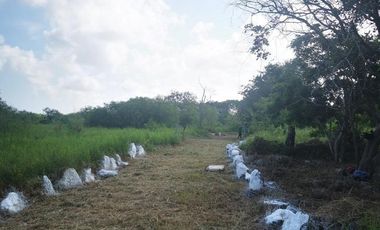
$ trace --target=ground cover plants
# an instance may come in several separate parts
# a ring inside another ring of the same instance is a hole
[[[152,130],[148,129],[136,129],[132,128],[120,129],[94,128],[85,128],[80,132],[73,132],[69,129],[65,127],[58,127],[55,125],[28,125],[14,132],[8,132],[0,135],[0,190],[2,191],[10,186],[14,186],[18,188],[28,187],[28,183],[32,183],[38,177],[44,175],[48,175],[53,178],[57,178],[64,169],[71,167],[78,169],[89,166],[96,167],[103,155],[118,153],[122,155],[127,153],[129,144],[132,142],[142,144],[149,150],[155,145],[176,144],[180,141],[178,132],[174,129],[164,128],[160,128]]]

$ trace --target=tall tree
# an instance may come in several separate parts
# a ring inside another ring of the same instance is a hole
[[[251,51],[261,58],[265,58],[269,55],[266,49],[268,43],[268,37],[273,31],[278,30],[285,33],[294,33],[297,37],[293,44],[297,56],[311,71],[309,77],[309,84],[315,88],[311,92],[317,91],[324,94],[324,97],[328,98],[326,102],[338,111],[343,111],[337,117],[339,127],[335,137],[333,150],[337,160],[342,158],[346,146],[352,144],[347,140],[354,139],[352,143],[357,161],[359,161],[357,126],[356,121],[358,114],[366,114],[373,122],[374,127],[373,138],[367,141],[368,146],[377,146],[372,148],[366,148],[362,155],[359,167],[364,170],[369,170],[368,162],[377,154],[378,144],[380,140],[380,130],[379,103],[374,100],[379,95],[379,66],[380,48],[379,44],[380,28],[379,11],[380,7],[379,0],[335,0],[331,1],[320,0],[239,0],[234,2],[234,5],[255,15],[262,15],[267,18],[267,23],[263,25],[253,24],[246,25],[246,32],[252,36],[253,40]]]

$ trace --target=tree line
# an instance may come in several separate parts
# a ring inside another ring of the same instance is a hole
[[[285,34],[293,35],[291,46],[295,54],[295,58],[283,64],[269,65],[245,87],[242,93],[244,98],[239,109],[239,116],[248,122],[261,122],[288,126],[288,137],[286,142],[290,147],[294,146],[295,126],[300,127],[304,126],[315,127],[320,133],[328,138],[329,149],[335,161],[340,161],[352,157],[357,162],[359,169],[368,172],[372,170],[374,158],[379,157],[380,129],[380,28],[380,0],[336,0],[332,1],[320,0],[237,0],[233,4],[255,16],[259,15],[266,17],[266,24],[261,24],[253,22],[245,25],[245,31],[252,41],[250,51],[259,58],[266,59],[270,53],[266,50],[269,44],[268,37],[275,31]]]
[[[85,107],[78,112],[65,115],[55,109],[49,108],[45,108],[42,115],[23,111],[18,111],[10,106],[0,99],[0,129],[4,131],[9,130],[15,130],[15,127],[21,127],[23,123],[46,124],[55,124],[58,128],[67,127],[76,132],[80,132],[83,127],[129,128],[127,127],[140,128],[171,127],[171,128],[182,127],[183,134],[188,127],[192,127],[201,132],[215,132],[232,130],[235,131],[238,126],[236,112],[238,105],[238,101],[232,100],[222,102],[204,101],[197,101],[197,97],[193,94],[189,92],[181,92],[173,91],[170,95],[153,98],[141,97],[132,98],[127,101],[113,102],[107,103],[102,106],[92,107]]]

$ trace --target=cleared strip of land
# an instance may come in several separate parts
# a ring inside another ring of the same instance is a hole
[[[0,228],[39,229],[47,228],[54,229],[126,229],[262,229],[258,223],[263,215],[264,208],[253,199],[247,198],[244,193],[246,183],[236,181],[229,166],[224,172],[206,172],[205,167],[209,164],[228,164],[224,152],[225,145],[234,140],[220,139],[192,139],[174,147],[162,147],[150,152],[146,158],[130,161],[130,165],[121,171],[119,176],[88,185],[82,188],[68,191],[56,197],[38,197],[30,202],[30,207],[0,224]]]

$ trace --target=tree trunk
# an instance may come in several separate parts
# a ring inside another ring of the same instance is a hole
[[[295,126],[293,125],[288,125],[287,138],[286,137],[285,145],[291,149],[291,150],[294,149],[295,145],[295,134],[296,136]]]
[[[377,125],[374,131],[366,136],[367,141],[366,146],[365,148],[359,164],[359,170],[365,171],[371,174],[374,169],[374,166],[372,165],[372,161],[376,156],[378,153],[378,149],[380,142],[380,124],[377,124]]]

